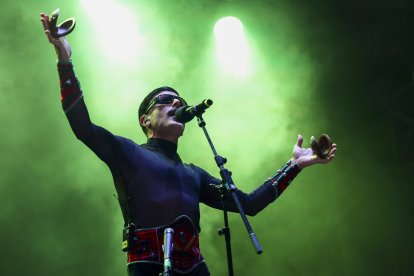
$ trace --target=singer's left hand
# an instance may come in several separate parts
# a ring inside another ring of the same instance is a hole
[[[298,164],[300,168],[304,168],[315,164],[325,164],[330,162],[334,159],[336,151],[336,144],[332,144],[332,148],[328,155],[324,159],[319,157],[315,154],[311,148],[302,148],[303,140],[303,138],[299,133],[297,142],[294,146],[293,151],[293,155],[292,162]]]

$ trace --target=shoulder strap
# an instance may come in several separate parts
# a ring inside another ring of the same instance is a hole
[[[129,202],[130,201],[130,197],[128,196],[126,184],[124,180],[123,176],[118,176],[120,177],[115,178],[115,185],[117,192],[118,196],[117,198],[123,215],[124,221],[124,225],[125,227],[131,223],[132,223],[132,214]]]

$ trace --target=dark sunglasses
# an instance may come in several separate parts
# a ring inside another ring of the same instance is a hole
[[[187,105],[186,101],[182,98],[178,96],[169,94],[162,94],[153,98],[150,102],[144,114],[147,114],[149,110],[157,104],[170,104],[176,99],[178,99],[180,101],[180,105],[182,106]]]

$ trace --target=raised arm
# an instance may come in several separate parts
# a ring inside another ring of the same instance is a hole
[[[59,74],[62,106],[72,129],[76,137],[89,147],[102,160],[113,170],[119,170],[119,166],[118,162],[119,158],[117,155],[118,150],[121,146],[116,136],[115,136],[105,129],[96,125],[91,122],[83,97],[83,93],[81,89],[80,84],[75,74],[71,60],[72,50],[65,36],[57,38],[52,36],[51,29],[49,25],[49,17],[46,13],[41,13],[40,18],[48,41],[54,46],[58,60],[57,68]]]

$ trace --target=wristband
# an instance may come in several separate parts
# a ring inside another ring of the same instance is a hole
[[[57,65],[58,69],[59,77],[60,81],[61,97],[62,106],[65,113],[69,112],[79,101],[83,96],[82,90],[81,90],[79,81],[76,77],[73,69],[73,65],[70,61],[68,62],[61,62],[59,61]]]
[[[289,160],[287,164],[286,164],[279,170],[278,170],[276,174],[269,178],[270,183],[271,183],[275,190],[276,194],[276,198],[282,194],[284,190],[288,187],[293,180],[299,173],[302,169],[296,163],[294,164],[293,165],[291,160]]]

